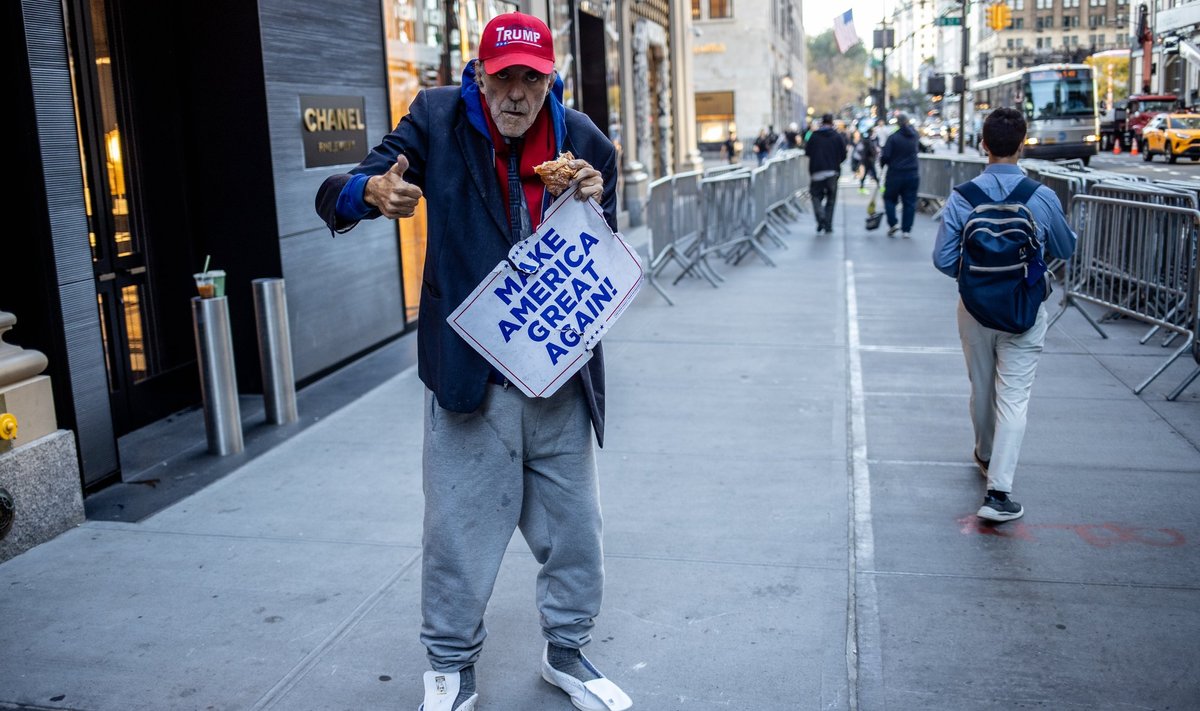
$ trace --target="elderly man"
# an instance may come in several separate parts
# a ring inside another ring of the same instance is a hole
[[[548,399],[527,399],[450,328],[445,319],[517,242],[535,231],[552,200],[532,168],[566,150],[574,153],[579,199],[598,199],[609,225],[615,229],[616,158],[613,145],[584,114],[563,107],[550,31],[541,20],[518,12],[497,16],[484,28],[478,59],[467,64],[461,87],[436,87],[420,92],[397,127],[352,171],[326,179],[317,194],[316,209],[333,232],[346,232],[362,219],[410,217],[422,196],[428,203],[428,240],[419,313],[418,372],[427,389],[424,417],[423,484],[425,502],[423,546],[421,639],[433,670],[424,674],[424,711],[471,711],[478,701],[474,670],[486,633],[483,618],[510,536],[518,526],[541,568],[537,581],[537,603],[546,644],[541,663],[542,678],[565,691],[577,708],[598,711],[629,709],[633,702],[582,655],[599,612],[603,585],[601,522],[592,434],[603,444],[604,380],[601,349],[573,380]],[[512,699],[497,702],[499,708],[521,708],[528,704]]]

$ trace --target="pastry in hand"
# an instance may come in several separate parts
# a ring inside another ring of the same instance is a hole
[[[576,159],[571,152],[563,152],[557,159],[545,162],[534,167],[535,172],[539,175],[550,193],[556,197],[560,195],[566,190],[578,171],[578,168],[572,167],[571,163]]]

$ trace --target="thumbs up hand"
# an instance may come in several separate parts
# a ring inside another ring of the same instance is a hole
[[[385,174],[369,177],[364,190],[364,201],[380,210],[382,215],[392,219],[412,216],[419,201],[423,194],[420,188],[404,180],[404,174],[409,166],[407,158],[400,154],[396,161]]]

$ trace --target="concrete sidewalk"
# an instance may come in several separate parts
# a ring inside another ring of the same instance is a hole
[[[920,216],[912,241],[863,230],[865,200],[844,183],[833,235],[816,236],[809,215],[792,229],[788,250],[771,250],[776,269],[753,261],[719,268],[727,280],[720,290],[694,279],[669,288],[675,308],[647,288],[607,339],[609,428],[599,460],[606,525],[607,595],[588,655],[647,711],[842,709],[1182,709],[1200,706],[1200,495],[1200,385],[1170,404],[1162,398],[1195,364],[1179,362],[1139,398],[1128,387],[1152,370],[1163,349],[1137,345],[1138,326],[1118,323],[1105,341],[1071,312],[1051,331],[1039,373],[1015,496],[1028,509],[1025,519],[992,529],[974,521],[984,488],[972,464],[966,377],[954,323],[955,285],[929,265],[934,223]],[[139,523],[92,521],[0,566],[0,708],[134,709],[416,709],[425,661],[419,641],[421,385],[411,368],[185,500]],[[541,640],[533,601],[536,564],[517,535],[502,570],[487,618],[490,635],[477,671],[483,711],[569,711],[566,697],[539,679]]]

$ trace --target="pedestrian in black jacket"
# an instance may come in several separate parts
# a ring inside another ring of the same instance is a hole
[[[844,138],[834,128],[832,114],[823,114],[820,128],[812,133],[805,146],[810,176],[810,192],[812,197],[818,232],[832,233],[832,219],[836,201],[837,187],[841,165],[846,160],[847,148]]]
[[[888,236],[893,237],[898,230],[904,239],[910,237],[915,215],[919,182],[919,163],[917,155],[920,149],[920,140],[907,115],[902,113],[897,116],[898,130],[889,137],[883,147],[880,163],[887,168],[883,198],[886,217],[889,227]],[[896,207],[898,201],[902,201],[903,206],[900,224],[897,225]]]

